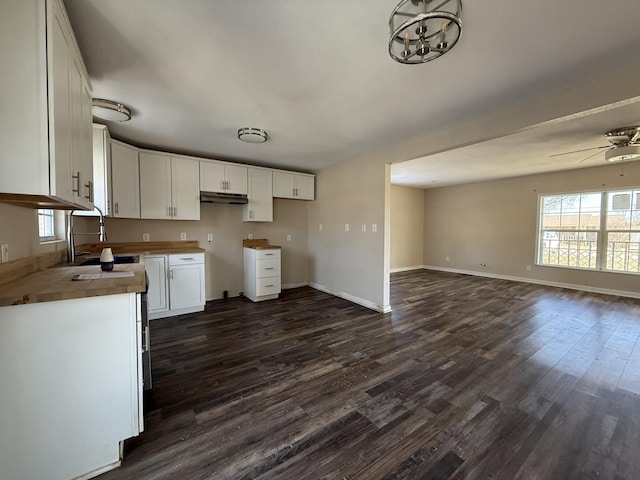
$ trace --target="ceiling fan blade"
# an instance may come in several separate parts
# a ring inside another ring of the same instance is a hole
[[[601,152],[599,151],[579,161],[578,163],[582,163],[598,155],[603,152]]]
[[[549,157],[554,157],[566,155],[583,152],[592,150],[596,149],[611,148],[611,144],[606,146],[595,147],[584,149],[567,152],[557,154],[549,155]]]

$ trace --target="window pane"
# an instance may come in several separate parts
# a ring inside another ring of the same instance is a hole
[[[546,230],[541,232],[539,254],[539,264],[595,269],[596,267],[598,245],[597,238],[597,232],[593,231],[574,231],[558,230],[554,231]]]
[[[39,209],[38,214],[39,236],[42,238],[50,238],[55,236],[54,227],[54,214],[53,210],[49,209]]]
[[[584,230],[598,230],[600,227],[601,200],[602,196],[599,192],[595,194],[584,194],[580,196],[580,222],[579,229]]]
[[[600,227],[600,217],[601,193],[590,193],[588,194],[570,194],[558,196],[548,196],[543,198],[543,206],[542,225],[543,229],[554,230],[558,229],[567,230],[598,230]]]
[[[640,232],[610,232],[608,236],[606,260],[606,268],[609,270],[631,272],[640,272],[640,265],[639,261],[640,253]]]

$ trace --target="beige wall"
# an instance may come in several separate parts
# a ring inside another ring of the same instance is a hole
[[[107,218],[105,224],[109,241],[119,242],[142,241],[142,233],[149,233],[151,241],[180,241],[180,233],[185,231],[188,240],[197,240],[202,248],[206,249],[206,300],[222,298],[224,289],[228,291],[230,296],[236,296],[243,290],[242,255],[242,241],[250,233],[256,238],[268,238],[271,243],[282,246],[282,282],[285,287],[304,285],[308,283],[307,224],[307,211],[309,202],[283,199],[274,199],[274,222],[242,222],[242,206],[236,205],[201,204],[201,219],[197,221],[148,220]],[[76,230],[97,231],[97,219],[78,219],[75,223]],[[211,246],[207,241],[207,236],[210,232],[215,236]],[[287,234],[291,234],[291,241],[287,241]]]
[[[425,190],[424,259],[425,265],[466,271],[525,278],[545,282],[575,285],[597,289],[605,289],[640,293],[640,275],[619,274],[535,265],[536,249],[538,195],[567,192],[622,188],[640,185],[640,162],[625,164],[625,175],[620,177],[620,164],[530,176],[444,188]],[[526,265],[532,265],[532,271],[527,271]]]
[[[389,190],[389,166],[377,161],[358,160],[335,165],[318,172],[316,183],[316,200],[309,205],[309,234],[310,282],[317,287],[379,310],[387,309],[389,304],[388,285]],[[377,232],[372,232],[372,224],[377,224]],[[345,224],[349,224],[349,232],[345,231]],[[366,232],[362,231],[362,224],[366,225]],[[318,230],[321,223],[323,228]]]
[[[9,244],[9,259],[10,261],[53,251],[65,249],[66,245],[64,241],[58,242],[49,242],[45,244],[41,244],[39,240],[37,214],[37,210],[29,208],[18,207],[7,204],[0,203],[0,244]],[[63,231],[64,231],[64,225],[57,225]],[[60,235],[65,235],[62,231]]]
[[[391,185],[391,215],[390,222],[391,256],[391,271],[414,268],[420,268],[423,264],[423,248],[424,212],[424,190],[395,185]]]

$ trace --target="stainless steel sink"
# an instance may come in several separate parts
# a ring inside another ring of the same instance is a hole
[[[130,255],[120,256],[114,255],[114,264],[126,264],[139,263],[139,255]],[[88,257],[83,260],[79,260],[74,264],[77,266],[85,266],[100,265],[100,257]]]

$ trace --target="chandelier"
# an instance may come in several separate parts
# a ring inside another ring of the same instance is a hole
[[[416,64],[429,62],[445,54],[455,46],[461,36],[462,24],[460,17],[462,9],[461,0],[402,0],[394,9],[389,19],[390,36],[389,43],[389,54],[396,61],[406,64]]]

